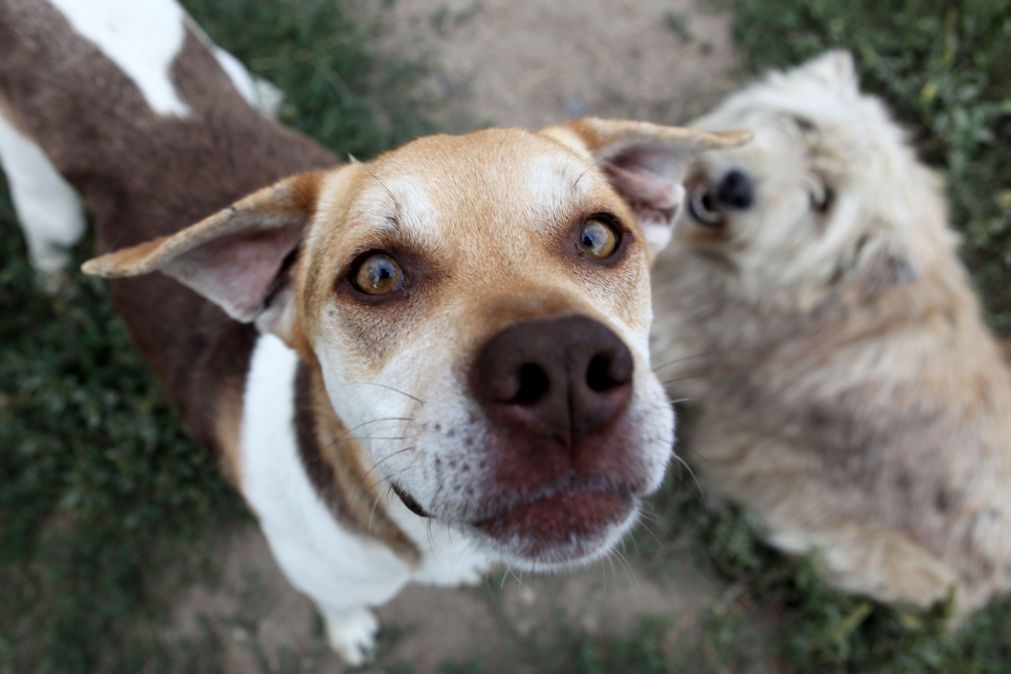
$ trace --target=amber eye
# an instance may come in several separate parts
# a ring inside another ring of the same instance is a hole
[[[356,268],[351,277],[352,285],[360,291],[370,295],[384,295],[392,293],[401,287],[404,275],[400,265],[390,256],[381,252],[374,252],[363,255],[356,264]]]
[[[613,226],[599,219],[590,219],[585,222],[580,231],[577,247],[581,254],[597,259],[607,258],[614,253],[620,240],[618,232]]]

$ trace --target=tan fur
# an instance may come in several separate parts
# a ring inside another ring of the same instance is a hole
[[[696,180],[714,184],[730,167],[745,171],[755,184],[755,203],[748,210],[730,211],[718,236],[686,216],[678,225],[677,243],[658,264],[655,282],[657,360],[660,376],[699,407],[699,421],[688,444],[709,490],[743,506],[767,528],[770,541],[788,552],[818,551],[829,578],[841,588],[881,599],[924,606],[954,593],[962,615],[1011,585],[1011,381],[956,252],[939,183],[916,159],[876,100],[859,95],[847,56],[830,55],[785,74],[777,74],[734,97],[699,122],[702,128],[753,122],[755,145],[701,161]],[[823,180],[836,191],[835,201],[824,215],[809,210],[802,190],[795,221],[777,210],[799,184],[814,190]]]
[[[234,486],[241,489],[241,437],[242,403],[241,391],[234,389],[230,389],[218,399],[213,433],[220,451],[219,461],[221,470],[228,481]]]

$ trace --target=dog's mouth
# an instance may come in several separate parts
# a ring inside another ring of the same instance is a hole
[[[637,501],[631,490],[610,488],[589,484],[556,487],[472,524],[476,529],[516,555],[536,563],[555,564],[574,562],[593,555],[601,550],[616,527],[629,520],[636,510]]]
[[[415,499],[401,487],[395,483],[393,483],[392,488],[394,492],[403,503],[410,511],[419,516],[425,518],[431,517],[431,515],[421,507]]]
[[[617,528],[631,520],[637,509],[638,499],[633,487],[609,485],[602,480],[574,479],[565,480],[499,507],[491,514],[462,524],[484,536],[515,560],[547,566],[564,564],[592,558],[606,546]],[[421,517],[433,517],[402,487],[394,485],[393,490],[409,510]]]

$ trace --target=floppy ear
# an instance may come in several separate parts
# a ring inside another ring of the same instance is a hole
[[[641,229],[653,257],[670,242],[672,231],[672,223],[683,203],[685,191],[682,183],[692,158],[702,151],[740,146],[752,137],[749,131],[709,132],[695,129],[657,125],[646,122],[584,118],[541,132],[584,155],[602,169],[614,189],[629,205],[637,215]]]
[[[886,251],[880,251],[868,261],[855,285],[855,295],[863,302],[869,301],[890,290],[917,281],[920,275],[912,263],[905,255]]]
[[[862,304],[872,301],[890,290],[916,282],[920,277],[919,271],[911,258],[911,253],[895,242],[888,243],[880,242],[876,245],[868,245],[870,238],[866,234],[856,241],[854,249],[838,263],[830,282],[834,284],[840,284],[846,296],[851,300]]]
[[[293,323],[292,293],[286,277],[290,259],[302,239],[303,230],[315,211],[322,173],[307,173],[288,178],[246,197],[225,209],[175,234],[110,253],[86,262],[82,268],[85,273],[110,278],[135,276],[157,271],[172,277],[219,306],[233,318],[242,322],[256,322],[261,329],[286,338]]]

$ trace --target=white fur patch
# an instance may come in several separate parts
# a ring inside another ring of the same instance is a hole
[[[563,211],[568,204],[577,203],[586,196],[596,176],[590,169],[593,164],[588,164],[584,167],[566,157],[562,158],[552,155],[539,156],[535,155],[530,157],[525,182],[528,202],[538,211],[553,212]]]
[[[76,243],[84,233],[85,223],[83,207],[77,194],[62,177],[40,147],[17,131],[4,117],[0,116],[0,160],[7,178],[14,206],[26,239],[32,263],[36,270],[45,274],[54,274],[62,270],[68,262],[68,248]]]
[[[242,425],[241,458],[242,492],[258,517],[262,530],[279,565],[293,586],[314,600],[326,621],[331,642],[350,661],[360,661],[361,651],[367,650],[370,630],[363,630],[365,607],[386,602],[409,580],[411,568],[387,547],[373,540],[353,534],[340,526],[309,482],[299,455],[294,425],[294,383],[298,360],[296,354],[273,335],[261,335],[255,348],[246,385]]]
[[[377,625],[367,607],[381,604],[392,598],[409,580],[446,586],[475,581],[486,566],[485,558],[464,536],[450,532],[444,525],[421,518],[408,511],[396,497],[384,498],[376,507],[388,510],[405,533],[417,544],[423,558],[417,567],[410,566],[383,544],[344,529],[332,515],[308,480],[298,450],[294,419],[294,387],[298,356],[279,339],[268,334],[260,336],[252,356],[243,409],[241,449],[241,486],[245,498],[258,517],[262,529],[275,558],[292,585],[315,601],[326,622],[329,642],[350,664],[359,663],[371,646]]]
[[[235,56],[208,41],[210,47],[216,59],[242,97],[251,105],[265,115],[271,118],[277,118],[279,111],[284,99],[283,92],[270,82],[252,75]]]
[[[170,0],[145,0],[141,5],[134,0],[50,0],[51,4],[61,12],[80,35],[92,42],[130,78],[142,93],[151,109],[161,115],[188,116],[192,111],[180,98],[171,79],[172,65],[183,46],[185,35],[184,12],[177,2]]]

